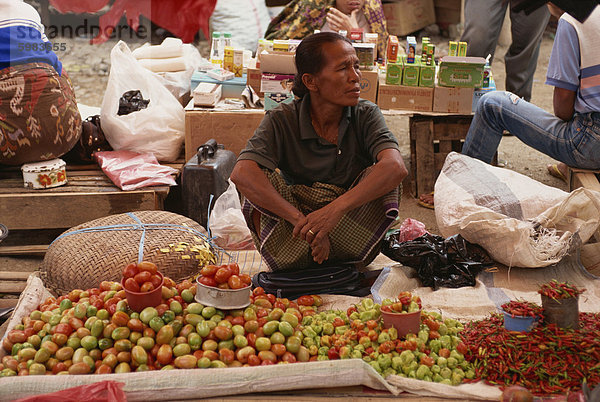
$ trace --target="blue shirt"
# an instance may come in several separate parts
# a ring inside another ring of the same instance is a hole
[[[554,43],[548,67],[546,84],[576,92],[574,110],[579,113],[600,112],[600,52],[596,51],[600,43],[600,7],[598,7],[583,24],[578,22],[568,15],[563,15],[559,20]]]
[[[41,26],[33,21],[25,19],[9,19],[0,21],[0,70],[12,66],[35,62],[39,62],[46,63],[52,66],[60,76],[62,70],[62,65],[57,56],[52,49],[57,50],[56,44],[53,46],[40,31]]]

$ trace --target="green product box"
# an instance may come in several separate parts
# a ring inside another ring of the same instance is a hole
[[[435,79],[435,72],[436,68],[435,64],[431,65],[424,65],[422,64],[420,68],[419,81],[419,86],[424,87],[434,87]]]
[[[421,55],[415,55],[415,63],[407,63],[407,56],[404,54],[402,58],[403,64],[402,85],[409,86],[418,86],[419,80],[419,74],[421,62]]]
[[[419,86],[419,80],[420,64],[406,64],[403,69],[403,73],[402,84],[406,86]]]
[[[403,67],[401,63],[388,63],[386,69],[386,76],[385,83],[389,85],[400,85],[402,80]]]
[[[438,83],[440,86],[455,87],[482,87],[483,83],[485,59],[481,57],[465,57],[445,56],[440,61],[438,73]]]

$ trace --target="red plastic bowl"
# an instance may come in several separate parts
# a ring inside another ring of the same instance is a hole
[[[164,284],[164,279],[163,275],[159,272],[157,272],[161,279],[160,285],[153,290],[149,292],[135,292],[127,290],[124,286],[125,278],[122,278],[121,283],[125,292],[126,298],[130,309],[137,312],[141,312],[144,308],[149,307],[155,307],[162,303],[162,287]]]
[[[409,333],[418,334],[420,328],[421,316],[421,310],[410,313],[396,313],[381,311],[383,319],[384,327],[387,328],[394,327],[398,332],[398,337],[404,338]]]

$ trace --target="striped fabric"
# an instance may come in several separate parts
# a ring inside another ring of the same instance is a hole
[[[547,84],[577,92],[575,104],[575,111],[581,113],[596,112],[600,111],[600,48],[599,44],[600,38],[600,6],[598,6],[582,24],[565,12],[560,18],[554,45],[548,68]]]
[[[36,10],[30,5],[17,0],[0,0],[0,69],[23,64],[39,62],[50,64],[60,76],[62,72],[62,65],[53,50],[57,50],[61,46],[50,43],[44,32],[44,27],[41,23],[40,17]]]
[[[361,262],[365,265],[372,261],[379,252],[381,240],[390,226],[398,215],[398,206],[400,202],[401,186],[384,196],[351,211],[345,215],[329,235],[331,246],[330,257],[322,264],[332,264],[344,262]],[[273,271],[292,269],[299,270],[316,264],[312,258],[309,244],[304,240],[292,237],[293,225],[261,208],[254,206],[249,200],[243,199],[242,210],[256,246],[269,268]],[[279,173],[265,169],[264,172],[277,191],[289,202],[305,214],[318,209],[329,203],[347,190],[333,185],[316,182],[312,186],[300,185],[287,185]],[[260,228],[254,227],[252,215],[255,210],[261,213]],[[358,177],[352,187],[369,174],[370,168],[366,168]]]

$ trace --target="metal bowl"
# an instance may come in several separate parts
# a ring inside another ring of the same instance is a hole
[[[221,289],[204,285],[199,282],[197,277],[196,282],[197,289],[195,297],[196,301],[204,305],[226,310],[246,308],[250,304],[251,285],[240,289]]]

